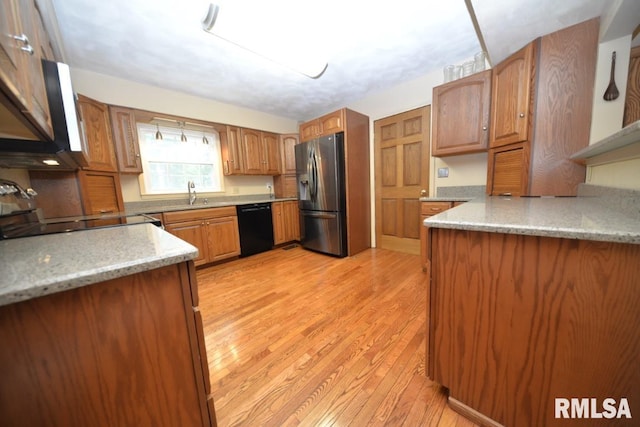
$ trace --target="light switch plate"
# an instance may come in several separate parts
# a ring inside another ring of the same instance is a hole
[[[447,167],[443,168],[438,168],[438,178],[447,178],[449,175],[449,168]]]

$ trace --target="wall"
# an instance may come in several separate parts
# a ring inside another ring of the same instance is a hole
[[[72,69],[72,79],[75,91],[105,103],[130,107],[219,123],[229,124],[279,133],[298,133],[298,121],[198,97],[149,85],[142,84],[81,69]],[[241,176],[237,177],[224,177],[224,193],[201,193],[199,197],[212,197],[224,195],[268,194],[267,183],[273,187],[273,178],[269,176]],[[168,198],[166,196],[141,196],[137,176],[121,175],[123,199],[127,202]]]

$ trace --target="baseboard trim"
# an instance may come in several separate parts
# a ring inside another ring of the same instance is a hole
[[[498,423],[492,419],[488,417],[466,405],[456,399],[449,396],[448,398],[448,402],[451,409],[460,414],[471,421],[482,426],[489,427],[504,427],[503,425]]]

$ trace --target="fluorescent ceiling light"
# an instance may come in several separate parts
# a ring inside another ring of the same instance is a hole
[[[210,4],[206,15],[202,22],[202,28],[207,32],[260,56],[312,78],[319,78],[327,68],[327,61],[318,58],[316,49],[309,45],[304,46],[301,35],[293,35],[289,33],[278,34],[270,30],[278,26],[274,23],[268,22],[268,26],[261,30],[252,32],[248,30],[254,25],[247,25],[245,20],[246,16],[235,15],[227,10],[223,11],[218,4]]]
[[[60,164],[57,160],[51,159],[45,159],[41,161],[46,165],[51,166],[59,166]]]

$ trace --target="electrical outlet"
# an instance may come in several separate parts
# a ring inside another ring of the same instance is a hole
[[[443,167],[445,168],[438,168],[438,178],[447,178],[449,175],[449,168],[447,167]]]

